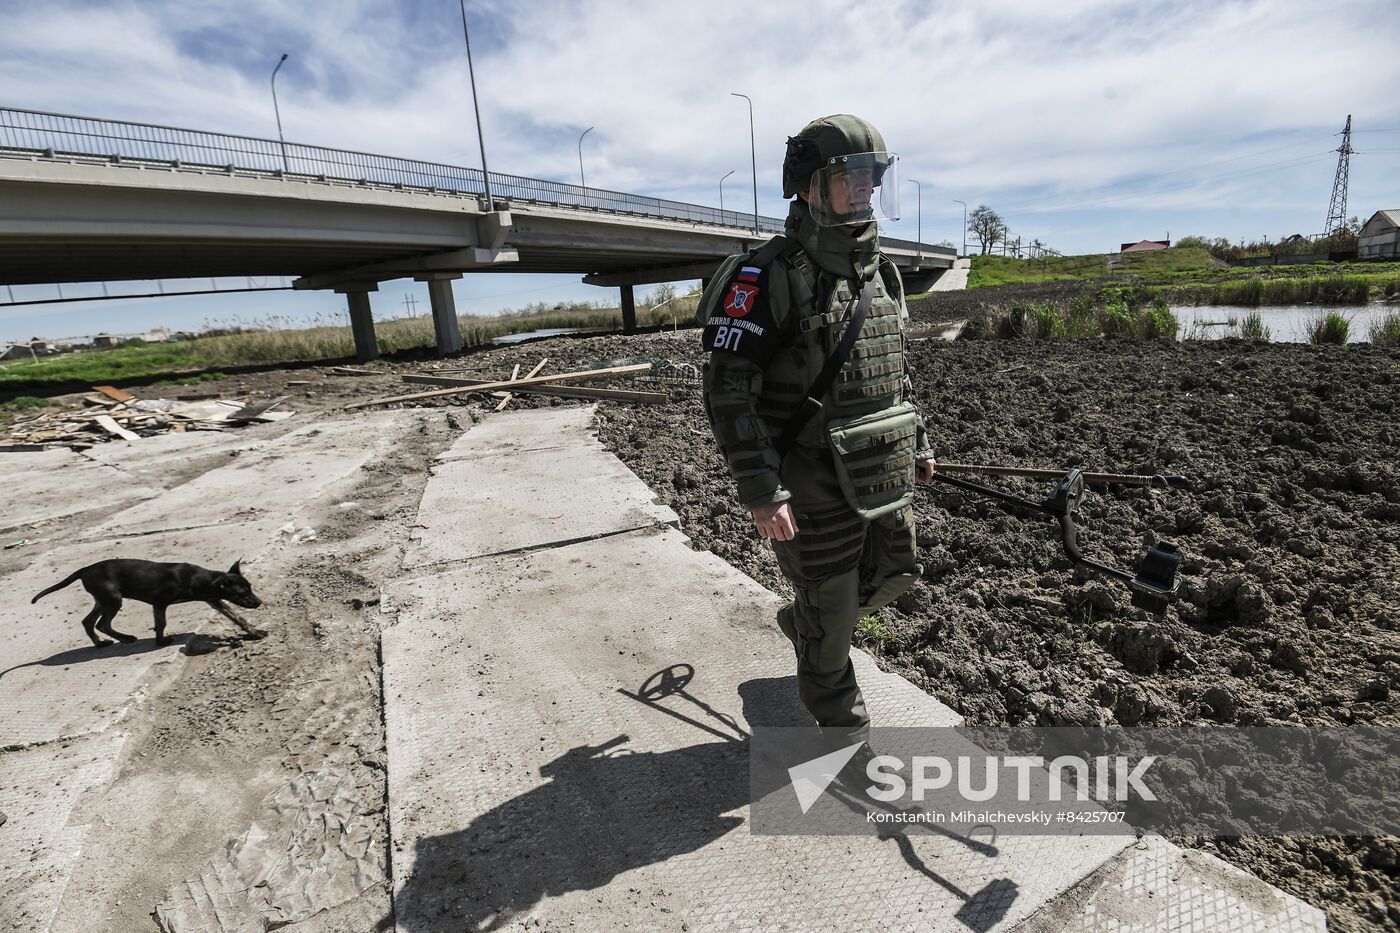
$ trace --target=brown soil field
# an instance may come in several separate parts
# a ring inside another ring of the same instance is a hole
[[[990,501],[939,486],[920,492],[916,506],[922,579],[879,619],[891,637],[867,646],[879,660],[963,714],[970,724],[1273,725],[1400,725],[1400,352],[1357,345],[1343,348],[1227,341],[1143,344],[1097,341],[1023,342],[914,340],[910,346],[916,394],[940,460],[1189,475],[1192,491],[1093,491],[1081,511],[1081,542],[1088,555],[1131,571],[1146,544],[1170,539],[1185,552],[1181,597],[1160,621],[1130,606],[1124,589],[1071,566],[1047,517],[1013,513]],[[548,357],[547,374],[638,358],[681,365],[678,381],[594,383],[668,390],[670,405],[599,404],[599,437],[677,513],[696,547],[712,551],[778,593],[789,592],[772,556],[739,503],[705,421],[699,388],[683,376],[703,362],[697,331],[550,339],[471,353],[446,362],[409,358],[372,364],[380,376],[337,376],[324,367],[253,371],[196,387],[202,391],[288,394],[287,408],[303,413],[410,390],[396,376],[451,368],[502,378]],[[1400,841],[1391,837],[1177,839],[1211,851],[1327,911],[1334,930],[1400,929]],[[487,416],[496,399],[457,397],[408,404],[448,408],[453,428]],[[514,407],[588,404],[543,396],[517,396]],[[1049,485],[1003,480],[1002,487],[1038,499]],[[404,470],[424,467],[416,455],[404,458]]]

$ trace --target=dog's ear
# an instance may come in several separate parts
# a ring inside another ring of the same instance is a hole
[[[237,575],[241,575],[240,566],[241,562],[241,558],[231,566],[228,572],[230,574]]]

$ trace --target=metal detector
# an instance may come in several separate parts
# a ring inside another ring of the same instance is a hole
[[[1123,582],[1131,592],[1133,605],[1161,616],[1180,587],[1179,568],[1183,556],[1172,542],[1160,541],[1144,553],[1135,576],[1085,557],[1078,546],[1075,516],[1084,497],[1086,483],[1182,489],[1190,489],[1190,481],[1183,476],[1088,473],[1076,468],[1066,471],[981,465],[935,463],[933,479],[937,482],[1055,517],[1060,525],[1063,547],[1071,561]],[[1059,479],[1055,492],[1043,502],[1036,502],[954,476],[948,473],[974,473]]]

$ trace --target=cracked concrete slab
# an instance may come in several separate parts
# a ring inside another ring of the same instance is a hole
[[[423,527],[405,561],[406,567],[419,567],[617,533],[660,523],[676,523],[679,519],[670,508],[655,502],[656,497],[619,461],[601,447],[591,429],[594,406],[520,412],[503,427],[491,427],[491,422],[471,428],[453,448],[455,458],[435,465],[420,505],[419,518]],[[483,441],[486,450],[473,454],[465,440],[475,437]],[[559,438],[569,438],[570,446],[556,449],[545,445]],[[543,414],[538,423],[530,421],[535,414]]]
[[[84,794],[109,783],[125,737],[115,731],[43,747],[0,754],[0,809],[8,818],[0,832],[0,929],[20,931],[48,930],[60,902],[72,863],[78,856],[87,833],[87,819],[79,815]]]
[[[1122,836],[1000,836],[995,856],[950,836],[776,837],[748,833],[748,728],[810,722],[797,702],[791,648],[772,623],[779,599],[713,555],[691,550],[683,535],[663,523],[583,541],[539,518],[579,510],[600,526],[619,521],[617,503],[645,500],[649,491],[582,442],[559,452],[547,446],[567,420],[557,414],[536,433],[524,412],[511,431],[481,435],[483,451],[473,452],[469,430],[431,480],[419,512],[424,524],[449,529],[404,563],[423,575],[384,586],[384,610],[394,618],[382,636],[396,922],[405,933],[505,927],[715,930],[748,929],[1060,929],[1067,924],[1128,931],[1323,929],[1320,912],[1223,863],[1161,843],[1144,855]],[[959,715],[857,650],[855,664],[875,726],[956,725]],[[684,692],[643,703],[642,686],[676,664],[694,674]],[[523,489],[488,500],[507,471]],[[503,544],[529,538],[534,549],[505,554]],[[602,484],[623,487],[611,498],[594,495]],[[424,570],[436,558],[459,561]]]
[[[153,664],[174,658],[193,631],[205,629],[232,634],[237,630],[201,602],[172,606],[168,612],[169,632],[178,643],[164,648],[154,645],[151,610],[145,603],[129,602],[114,622],[114,629],[140,638],[136,644],[93,647],[79,623],[94,603],[79,581],[31,605],[31,597],[85,565],[113,557],[189,562],[223,570],[241,557],[256,591],[258,559],[277,535],[278,520],[152,534],[118,542],[94,541],[51,549],[27,567],[0,580],[0,629],[6,634],[6,661],[0,672],[0,708],[7,712],[0,733],[0,747],[31,744],[104,729],[124,716]],[[256,624],[256,612],[243,614]]]
[[[229,455],[229,451],[245,451],[264,445],[291,426],[284,423],[273,425],[254,425],[230,431],[193,431],[155,435],[132,442],[116,441],[97,445],[80,452],[83,457],[115,468],[147,484],[167,488],[171,485],[166,478],[172,470],[185,468],[191,461]]]
[[[367,418],[324,422],[293,431],[273,441],[236,453],[229,462],[165,493],[160,498],[123,511],[95,529],[88,537],[110,537],[267,519],[286,522],[304,502],[316,496],[324,487],[350,473],[392,443],[392,425],[405,421],[402,412],[379,412]]]
[[[386,601],[398,620],[383,635],[396,912],[400,931],[444,930],[529,919],[546,928],[764,929],[811,928],[903,928],[924,917],[980,914],[1001,919],[979,929],[1005,929],[1096,868],[1127,844],[1123,838],[1008,837],[992,859],[955,840],[920,835],[898,842],[868,838],[762,837],[747,833],[748,755],[741,733],[753,725],[794,725],[809,721],[797,703],[791,648],[771,622],[778,598],[712,555],[692,551],[679,531],[655,528],[579,544],[481,560],[386,588]],[[877,725],[948,725],[958,718],[941,703],[858,655],[863,688]],[[660,710],[632,698],[649,676],[678,663],[694,667],[689,700],[671,696]]]
[[[102,791],[111,781],[126,738],[117,724],[155,683],[158,666],[181,660],[179,645],[197,628],[227,624],[200,603],[171,607],[170,628],[178,644],[158,649],[151,638],[150,609],[134,602],[117,618],[116,629],[140,637],[136,643],[93,649],[79,623],[90,602],[78,583],[30,606],[31,596],[88,563],[114,556],[194,562],[221,568],[241,556],[256,588],[258,557],[279,546],[278,529],[304,502],[341,480],[377,451],[388,449],[419,417],[413,412],[391,412],[364,419],[305,428],[272,440],[157,498],[129,507],[96,529],[78,533],[80,541],[39,553],[28,565],[0,580],[0,624],[7,636],[7,669],[0,678],[0,747],[11,749],[0,754],[0,807],[9,817],[0,835],[0,920],[18,918],[7,929],[48,930],[81,850],[85,829],[74,810],[86,790]],[[248,503],[257,503],[257,521],[239,521]],[[122,476],[118,469],[84,460],[88,468]],[[68,458],[59,456],[54,477],[70,467]],[[145,533],[115,538],[111,535],[135,530]],[[72,487],[54,491],[72,498]]]
[[[3,454],[4,494],[0,499],[0,531],[101,508],[108,508],[160,495],[158,487],[139,482],[115,469],[65,448],[25,454]]]
[[[470,459],[507,453],[574,447],[590,447],[603,450],[592,428],[593,405],[585,408],[564,407],[502,413],[489,415],[486,420],[473,426],[446,450],[437,456],[438,461]]]
[[[1319,933],[1327,928],[1325,913],[1204,851],[1182,849],[1155,835],[1148,835],[1119,855],[1081,891],[1082,905],[1063,912],[1046,911],[1049,916],[1032,925],[1025,933],[1172,933],[1184,930],[1224,930],[1274,933]]]

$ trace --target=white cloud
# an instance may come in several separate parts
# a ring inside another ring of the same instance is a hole
[[[719,177],[731,169],[725,205],[748,207],[750,157],[747,106],[731,90],[753,96],[761,210],[780,215],[779,168],[785,138],[814,116],[849,110],[872,119],[903,158],[903,175],[924,181],[925,237],[959,240],[960,199],[1003,207],[1014,229],[1069,251],[1090,251],[1159,228],[1233,237],[1317,231],[1332,187],[1328,152],[1347,113],[1355,114],[1358,149],[1400,148],[1400,134],[1365,136],[1365,131],[1400,127],[1400,96],[1379,90],[1400,86],[1400,19],[1391,0],[1361,0],[1322,8],[1304,0],[1273,2],[916,2],[909,0],[663,3],[616,0],[469,0],[483,121],[492,170],[573,181],[578,177],[578,133],[592,124],[583,152],[590,185],[716,203]],[[0,87],[7,105],[272,137],[276,133],[267,81],[281,51],[292,54],[277,83],[288,140],[474,165],[479,161],[457,0],[335,0],[293,5],[275,0],[148,0],[120,3],[0,0]],[[1353,213],[1400,205],[1400,160],[1393,152],[1357,156],[1351,178]],[[893,232],[914,235],[914,190],[905,190],[906,217]]]

